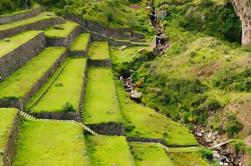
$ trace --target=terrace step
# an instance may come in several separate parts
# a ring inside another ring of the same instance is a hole
[[[52,13],[45,12],[36,16],[21,20],[13,22],[6,24],[0,25],[0,39],[1,39],[12,36],[19,33],[29,30],[41,30],[55,25],[58,24],[64,23],[64,19],[55,15]]]
[[[54,81],[52,81],[51,85],[47,86],[48,88],[43,92],[39,92],[41,97],[37,98],[32,107],[30,107],[30,111],[35,117],[42,118],[58,119],[71,120],[81,121],[80,118],[80,106],[82,100],[82,96],[81,92],[84,87],[86,77],[85,76],[87,64],[87,58],[71,58],[67,59],[64,65],[64,69],[56,76]],[[71,110],[63,110],[66,109],[70,109],[71,106]]]
[[[43,49],[44,49],[46,44],[45,39],[44,33],[41,31],[28,31],[23,33],[22,33],[7,39],[1,40],[0,41],[0,51],[1,49],[0,56],[0,81],[3,80],[12,73],[16,70],[23,65],[33,57],[39,53]]]
[[[14,13],[4,15],[0,15],[0,24],[4,24],[20,20],[28,18],[33,17],[41,13],[41,7],[37,5],[35,6],[34,7],[34,8],[26,10],[19,11]]]
[[[80,26],[76,23],[70,21],[66,21],[66,22],[62,24],[58,24],[48,28],[44,30],[46,38],[47,44],[47,45],[52,46],[57,46],[70,47],[71,44],[76,37],[81,31],[81,30]]]
[[[102,41],[95,41],[90,44],[90,47],[88,53],[89,58],[90,56],[88,63],[89,66],[100,67],[111,67],[111,62],[110,55],[109,46],[108,42]]]
[[[124,129],[122,123],[122,118],[117,98],[113,78],[113,74],[110,68],[90,68],[88,75],[88,81],[86,90],[86,94],[84,103],[83,118],[84,124],[85,124],[95,131],[101,134],[112,135],[124,135]]]
[[[87,52],[90,44],[90,34],[88,33],[82,33],[78,35],[72,43],[70,47],[70,55],[75,56],[82,56],[86,55]]]
[[[37,56],[36,56],[26,63],[23,67],[16,70],[13,74],[6,78],[6,80],[0,83],[0,107],[13,107],[18,108],[22,111],[25,104],[34,94],[48,79],[56,70],[61,64],[64,60],[66,56],[66,49],[61,47],[49,47],[43,51]]]
[[[18,140],[19,128],[19,119],[17,110],[12,108],[0,108],[0,153],[1,151],[0,158],[0,165],[3,166],[10,166],[15,156],[16,146]]]
[[[63,121],[59,123],[55,121],[35,120],[27,120],[21,122],[21,130],[18,143],[16,156],[12,166],[18,166],[22,165],[29,166],[42,165],[51,166],[58,165],[62,166],[75,165],[84,165],[89,166],[90,164],[89,158],[87,154],[87,150],[84,139],[82,127],[74,123],[69,123]]]
[[[45,121],[49,121],[63,123],[73,123],[81,126],[83,129],[91,134],[96,136],[97,135],[99,134],[97,133],[91,129],[87,126],[81,123],[77,122],[73,120],[62,120],[46,119],[40,119],[33,116],[23,111],[19,110],[18,110],[20,115],[24,118],[27,119],[34,120]],[[1,111],[1,107],[0,109]]]
[[[117,165],[126,166],[135,166],[135,163],[133,157],[130,152],[129,147],[127,143],[126,138],[122,136],[109,136],[99,135],[97,136],[87,136],[86,143],[87,141],[87,146],[89,157],[90,155],[91,162],[93,166],[113,166]]]

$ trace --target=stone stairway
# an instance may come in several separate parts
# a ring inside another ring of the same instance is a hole
[[[48,121],[54,122],[65,123],[73,123],[79,125],[86,131],[95,136],[99,135],[98,134],[87,126],[81,123],[71,120],[60,120],[44,119],[40,119],[36,118],[33,116],[32,116],[29,114],[23,111],[20,111],[19,109],[19,113],[21,116],[22,117],[26,119],[33,120]]]

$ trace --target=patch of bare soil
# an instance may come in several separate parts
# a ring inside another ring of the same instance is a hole
[[[195,71],[197,76],[202,77],[209,77],[219,70],[220,66],[220,64],[216,62],[212,62],[212,63],[207,64],[201,67],[196,71]]]
[[[141,5],[137,4],[133,4],[129,5],[129,7],[135,10],[137,10],[141,8]]]

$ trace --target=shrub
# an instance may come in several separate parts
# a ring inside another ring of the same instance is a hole
[[[213,158],[213,152],[211,150],[204,148],[200,151],[201,153],[203,158],[205,158],[209,160],[212,160]]]
[[[226,125],[225,130],[229,136],[230,137],[234,137],[243,127],[243,125],[239,122],[238,121],[236,118],[236,115],[232,114],[228,116],[227,124]]]
[[[71,103],[68,102],[63,106],[62,111],[65,112],[76,112],[76,111]]]

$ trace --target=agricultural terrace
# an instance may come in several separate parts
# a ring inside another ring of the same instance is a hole
[[[41,94],[42,97],[38,99],[37,104],[33,106],[32,111],[33,112],[58,112],[62,111],[67,104],[67,103],[73,107],[75,111],[78,111],[79,109],[80,100],[83,82],[84,80],[84,75],[87,61],[86,58],[68,58],[65,65],[61,72],[57,77],[51,84],[45,92]]]
[[[25,19],[13,22],[6,24],[0,25],[0,33],[2,30],[2,32],[7,30],[23,26],[24,25],[26,25],[38,22],[40,21],[49,20],[53,18],[57,18],[57,16],[52,13],[46,12],[44,12],[34,17],[32,17]]]
[[[77,166],[86,166],[90,165],[89,160],[87,156],[85,143],[84,142],[83,131],[80,125],[67,122],[60,122],[40,120],[36,120],[34,121],[23,121],[21,128],[20,138],[19,140],[17,154],[13,165],[16,166],[36,166],[34,165],[55,166],[57,165],[62,166],[70,166],[68,165]]]
[[[66,21],[65,23],[57,25],[54,26],[44,30],[45,36],[51,38],[55,37],[56,38],[64,38],[68,37],[69,34],[78,26],[79,26],[78,24],[70,21]]]
[[[161,139],[165,141],[167,145],[176,146],[181,146],[198,145],[197,141],[191,132],[186,128],[180,124],[173,121],[165,116],[160,114],[149,108],[135,103],[128,98],[124,89],[123,88],[121,83],[116,81],[118,97],[119,97],[120,107],[125,120],[126,132],[128,137],[137,137],[150,138]]]
[[[5,148],[5,146],[7,143],[9,138],[9,134],[15,119],[17,115],[17,110],[12,108],[0,108],[0,152],[3,153]],[[2,166],[3,165],[2,160],[3,162],[2,154],[0,154],[0,166]]]
[[[121,49],[117,47],[112,47],[111,56],[112,56],[112,60],[113,64],[119,64],[132,62],[134,58],[136,58],[140,56],[141,54],[140,55],[141,50],[150,49],[147,47],[129,47],[125,49]]]
[[[161,166],[174,166],[174,165],[170,159],[166,154],[165,152],[159,144],[155,143],[145,143],[131,142],[130,145],[132,154],[134,155],[134,159],[136,163],[137,166],[152,166],[156,165]]]
[[[89,155],[92,162],[93,166],[102,166],[100,165],[107,166],[115,165],[122,166],[133,166],[135,165],[133,159],[133,158],[130,153],[128,144],[127,143],[126,138],[122,136],[105,136],[100,135],[96,136],[90,136],[87,138],[88,152]]]
[[[33,58],[22,67],[20,68],[16,71],[3,82],[0,83],[0,99],[13,97],[14,98],[20,98],[25,96],[31,89],[36,83],[50,68],[61,56],[63,54],[64,54],[66,49],[62,47],[48,47],[42,52],[37,56]]]
[[[0,54],[0,58],[9,53],[17,48],[21,46],[35,37],[40,33],[43,31],[27,31],[22,33],[21,33],[15,36],[8,38],[9,39],[0,40],[0,50],[1,50]]]
[[[85,50],[86,52],[86,48],[87,48],[90,36],[90,34],[88,33],[83,33],[78,36],[76,38],[71,45],[70,50],[73,51],[80,51]]]
[[[103,60],[110,59],[109,46],[107,42],[92,42],[89,49],[88,53],[89,57],[93,60]]]
[[[201,166],[207,166],[211,165],[205,160],[207,159],[202,158],[202,156],[200,152],[182,152],[176,151],[178,152],[168,153],[167,153],[171,160],[173,162],[175,166],[185,166],[183,165],[190,166],[198,165]]]
[[[96,124],[101,123],[116,122],[120,122],[123,120],[122,119],[117,98],[114,83],[112,70],[108,68],[91,68],[89,69],[88,78],[88,82],[86,91],[86,95],[84,105],[84,123],[87,124]]]

